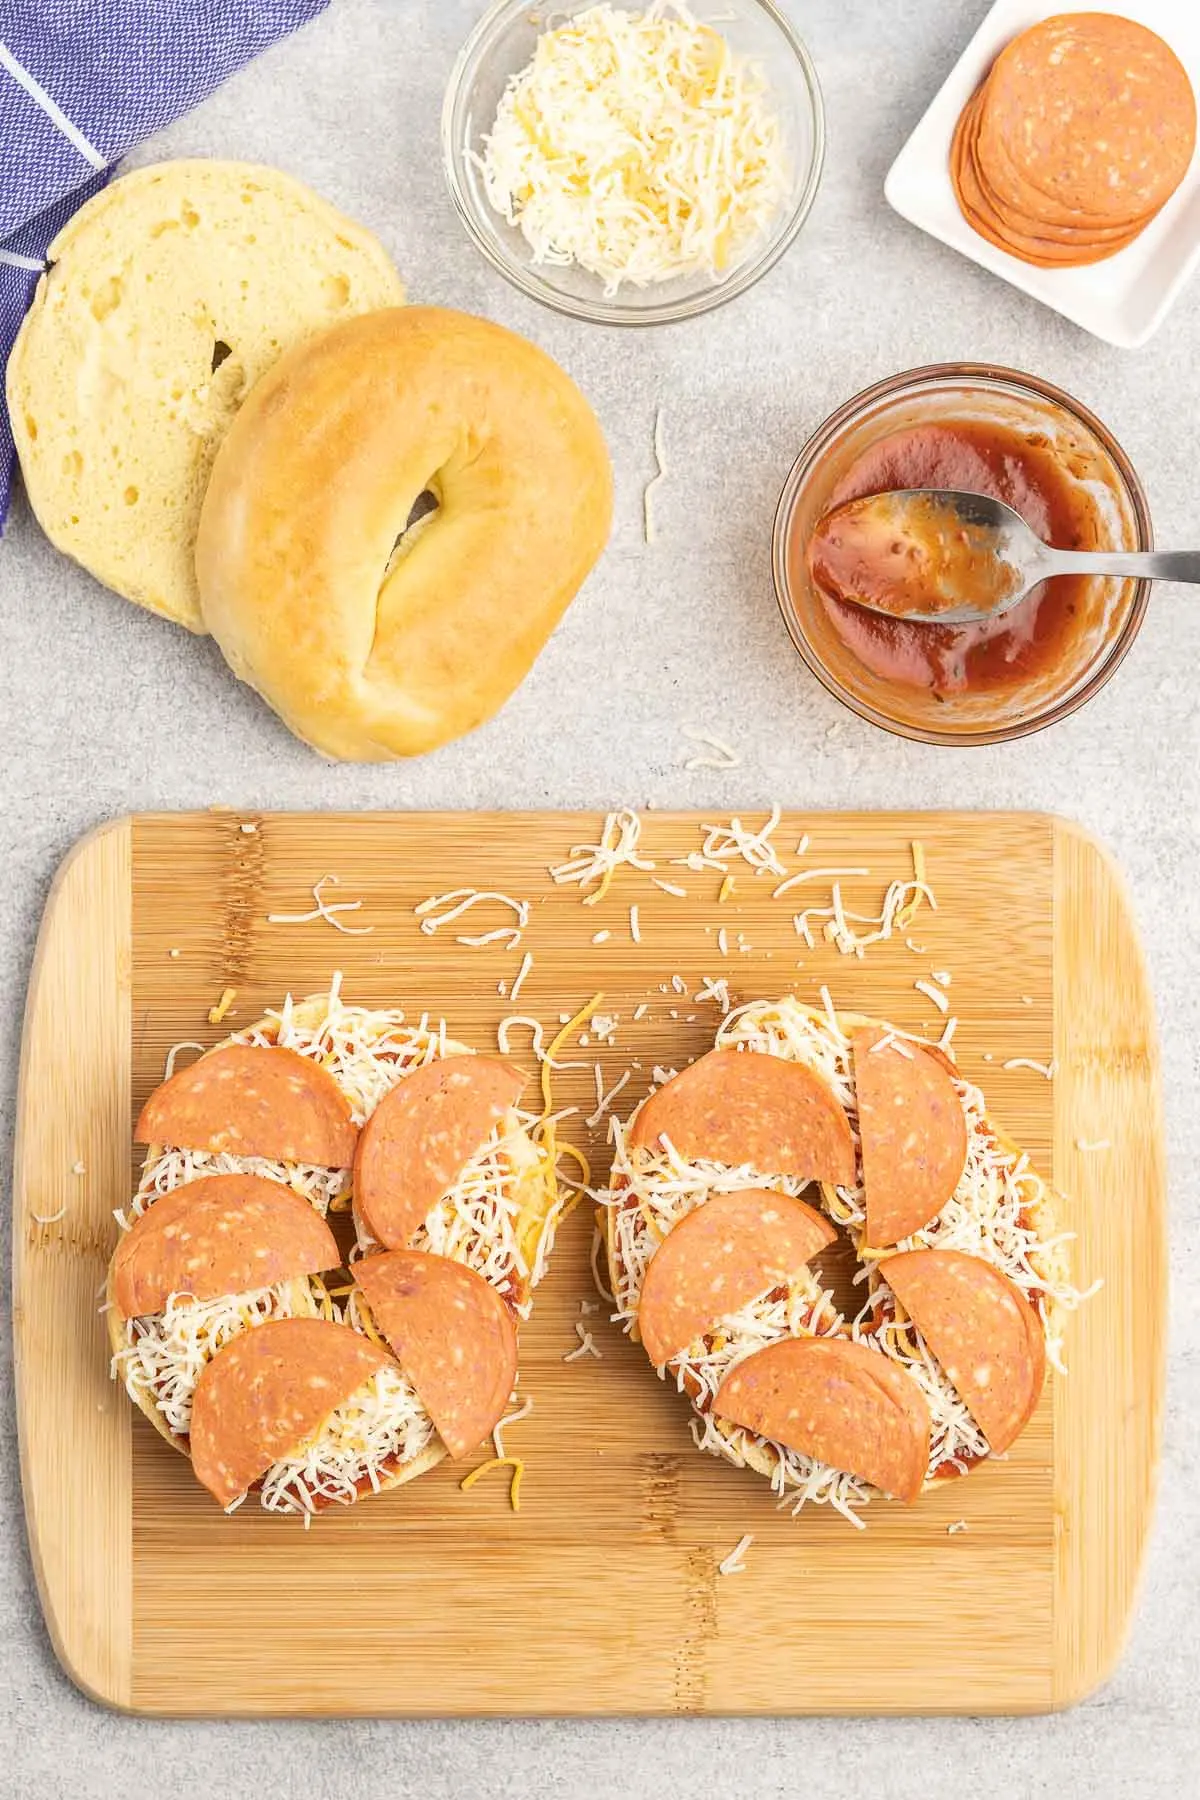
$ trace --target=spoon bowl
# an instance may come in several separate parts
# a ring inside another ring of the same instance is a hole
[[[1087,575],[1200,582],[1200,552],[1063,551],[1044,544],[1015,509],[989,495],[963,490],[905,489],[869,495],[833,508],[818,524],[809,547],[809,565],[815,582],[837,598],[889,617],[945,625],[962,625],[997,619],[1013,609],[1038,584],[1057,575]]]

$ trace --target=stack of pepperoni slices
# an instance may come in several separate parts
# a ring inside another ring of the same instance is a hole
[[[1111,13],[1058,14],[1021,33],[1006,47],[960,117],[951,150],[952,179],[961,212],[980,235],[1029,264],[1051,268],[1090,264],[1112,256],[1133,242],[1172,196],[1187,172],[1196,143],[1196,100],[1185,69],[1168,45],[1148,28]]]

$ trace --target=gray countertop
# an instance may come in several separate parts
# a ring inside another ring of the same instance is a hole
[[[0,1093],[6,1159],[18,1059],[20,1004],[47,884],[70,842],[99,819],[131,809],[202,807],[478,807],[643,805],[1047,808],[1078,816],[1113,847],[1128,875],[1152,965],[1163,1039],[1172,1199],[1171,1379],[1159,1504],[1143,1594],[1126,1656],[1108,1687],[1071,1714],[1032,1720],[177,1724],[127,1720],[91,1706],[58,1671],[42,1627],[22,1530],[10,1380],[0,1381],[3,1452],[0,1591],[0,1794],[256,1793],[261,1796],[656,1795],[871,1791],[873,1795],[1166,1794],[1194,1785],[1198,1736],[1197,1602],[1200,1597],[1200,1208],[1196,1046],[1200,1041],[1199,605],[1182,589],[1161,588],[1126,665],[1093,704],[1054,731],[1006,748],[957,752],[903,744],[842,713],[793,658],[777,616],[769,579],[769,525],[781,480],[804,436],[834,406],[872,380],[905,366],[958,358],[1007,362],[1057,381],[1099,411],[1142,473],[1162,545],[1195,545],[1200,282],[1193,284],[1153,343],[1135,354],[1109,349],[892,216],[881,197],[885,169],[986,9],[979,0],[791,0],[826,89],[831,150],[812,221],[784,263],[749,296],[699,322],[631,335],[573,324],[525,302],[487,269],[458,226],[442,182],[437,146],[440,99],[455,50],[481,9],[479,0],[335,0],[330,10],[142,149],[136,161],[200,154],[278,162],[380,233],[416,297],[486,313],[532,336],[566,364],[598,407],[618,470],[615,534],[607,555],[518,696],[485,730],[415,765],[328,767],[291,739],[205,644],[109,595],[45,544],[19,495],[0,552],[0,738],[8,867],[0,891],[0,955],[8,1003],[0,1030]],[[640,512],[655,406],[663,406],[673,474],[659,491],[659,541],[643,546]],[[727,774],[685,773],[683,726],[700,721],[730,736],[744,760]]]

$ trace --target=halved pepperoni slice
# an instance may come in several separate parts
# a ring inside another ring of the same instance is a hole
[[[675,1224],[649,1262],[639,1298],[638,1321],[642,1343],[652,1363],[658,1368],[713,1326],[722,1317],[735,1312],[756,1296],[786,1282],[837,1235],[824,1215],[793,1196],[770,1189],[748,1188],[715,1195]]]
[[[871,1026],[854,1032],[852,1042],[866,1205],[867,1245],[878,1249],[905,1239],[928,1223],[950,1199],[962,1175],[967,1155],[967,1131],[964,1111],[949,1070],[937,1054],[912,1042],[884,1044],[885,1031]]]
[[[432,1205],[455,1185],[464,1167],[483,1146],[503,1115],[515,1105],[527,1078],[521,1070],[499,1059],[472,1055],[455,1055],[434,1060],[405,1077],[381,1100],[360,1134],[354,1165],[354,1201],[361,1220],[377,1241],[392,1249],[404,1247],[424,1221]]]
[[[735,1166],[748,1165],[761,1172],[848,1185],[855,1181],[855,1163],[852,1136],[847,1116],[827,1082],[808,1065],[757,1052],[715,1050],[678,1074],[645,1101],[630,1130],[629,1147],[657,1147],[665,1137],[682,1156],[707,1158]]]
[[[1045,1379],[1045,1337],[1036,1312],[1021,1292],[1003,1273],[982,1259],[956,1251],[924,1249],[886,1258],[878,1267],[996,1454],[1003,1452],[1015,1441],[1035,1410]]]
[[[195,1387],[189,1444],[197,1478],[222,1506],[228,1507],[275,1463],[312,1439],[335,1410],[378,1372],[395,1366],[391,1357],[367,1338],[343,1325],[322,1319],[292,1318],[270,1321],[231,1340],[204,1368]]]
[[[508,1403],[517,1375],[517,1336],[511,1312],[496,1290],[471,1269],[449,1258],[410,1250],[395,1250],[358,1260],[352,1271],[375,1321],[416,1390],[453,1459],[469,1454],[494,1428]]]
[[[326,1069],[288,1048],[228,1044],[208,1052],[195,1063],[173,1075],[151,1094],[140,1114],[135,1131],[135,1141],[334,1167],[348,1167],[353,1159],[357,1134],[349,1101]]]
[[[879,1353],[845,1338],[787,1338],[751,1355],[734,1367],[717,1392],[712,1409],[717,1416],[861,1479],[909,1504],[918,1497],[927,1472],[930,1443],[930,1418],[923,1397],[911,1378]]]
[[[124,1319],[161,1312],[172,1293],[185,1293],[200,1301],[251,1291],[339,1266],[342,1258],[331,1230],[305,1199],[281,1183],[246,1174],[207,1176],[185,1184],[157,1200],[121,1239],[112,1262],[114,1304]]]

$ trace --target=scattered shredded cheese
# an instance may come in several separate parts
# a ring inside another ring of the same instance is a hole
[[[169,1050],[165,1061],[163,1079],[168,1081],[174,1073],[177,1055],[184,1050],[194,1050],[202,1054],[207,1051],[208,1046],[198,1042],[185,1040],[175,1044]]]
[[[701,866],[713,866],[726,873],[728,861],[739,858],[757,873],[768,873],[783,877],[786,872],[772,843],[772,834],[781,819],[781,809],[777,804],[772,806],[768,819],[758,831],[749,830],[738,817],[732,817],[727,825],[703,824],[704,838],[700,852]]]
[[[68,1207],[64,1204],[58,1211],[50,1215],[40,1215],[32,1211],[29,1216],[32,1222],[40,1226],[48,1226],[58,1222],[65,1217]]]
[[[701,986],[693,997],[696,1002],[713,1001],[720,1009],[723,1015],[730,1011],[731,1003],[727,978],[703,977]]]
[[[207,1016],[210,1025],[218,1025],[225,1019],[237,994],[237,989],[227,986],[223,991],[217,1004],[210,1009]]]
[[[1025,1069],[1042,1076],[1048,1081],[1053,1081],[1058,1067],[1053,1059],[1047,1065],[1028,1058],[1018,1057],[1006,1060],[1001,1066],[1004,1070],[1009,1071]]]
[[[632,904],[629,909],[629,924],[631,940],[636,944],[641,944],[639,909],[637,904]]]
[[[789,877],[773,890],[772,897],[777,899],[781,897],[795,886],[819,879],[829,879],[870,876],[870,870],[864,867],[848,868],[818,868],[799,872]]]
[[[653,884],[673,897],[687,897],[688,890],[680,885],[667,882],[657,878],[653,878]]]
[[[374,926],[353,927],[343,924],[337,915],[359,910],[363,904],[361,900],[334,904],[325,902],[321,890],[328,884],[339,885],[339,877],[335,874],[326,874],[311,889],[315,908],[308,913],[287,915],[268,915],[267,922],[275,924],[299,924],[321,919],[346,935],[365,935],[373,931]]]
[[[1075,1140],[1076,1149],[1085,1153],[1101,1152],[1111,1149],[1111,1140],[1106,1139],[1094,1140],[1088,1140],[1078,1136]]]
[[[517,975],[513,982],[508,998],[513,1001],[517,999],[520,989],[533,965],[533,957],[530,952],[526,952]]]
[[[656,536],[652,502],[655,490],[668,474],[663,436],[663,418],[662,407],[657,407],[655,413],[653,431],[653,444],[656,466],[656,471],[646,485],[643,494],[643,511],[644,539],[647,545],[653,544]]]
[[[595,905],[603,898],[618,867],[625,865],[648,871],[655,867],[654,861],[639,856],[638,849],[641,832],[641,820],[633,810],[626,808],[610,812],[606,817],[599,843],[594,845],[584,844],[572,846],[568,861],[549,868],[549,875],[556,884],[576,884],[583,890],[598,884],[584,899],[584,905]]]
[[[953,1535],[965,1532],[969,1530],[968,1521],[961,1518],[950,1523],[947,1527],[947,1535]]]
[[[534,1404],[532,1398],[527,1398],[518,1410],[503,1418],[494,1429],[492,1435],[496,1460],[503,1460],[505,1456],[502,1432],[525,1418],[532,1412]]]
[[[746,1552],[754,1542],[754,1535],[747,1533],[741,1538],[735,1547],[718,1565],[717,1571],[719,1575],[724,1576],[745,1571],[744,1557]]]
[[[495,891],[470,889],[459,889],[440,895],[430,896],[414,908],[414,914],[421,920],[420,929],[426,935],[434,935],[442,926],[456,922],[470,909],[483,902],[492,902],[509,907],[516,914],[517,925],[500,927],[476,936],[458,936],[456,941],[470,947],[480,947],[495,941],[504,941],[507,948],[516,948],[520,944],[522,932],[529,922],[529,903]]]
[[[776,217],[788,191],[789,179],[782,129],[761,71],[708,25],[697,23],[679,0],[653,0],[642,14],[599,3],[538,37],[531,62],[510,80],[476,161],[490,205],[523,234],[535,264],[581,267],[603,281],[605,294],[691,275],[726,276]]]
[[[632,1070],[627,1070],[606,1093],[603,1089],[599,1065],[597,1065],[597,1105],[593,1113],[587,1117],[585,1122],[589,1128],[594,1128],[610,1110],[613,1102],[632,1078]]]
[[[469,1491],[481,1477],[498,1467],[508,1467],[512,1469],[509,1494],[511,1508],[513,1512],[520,1512],[520,1487],[525,1468],[524,1460],[514,1456],[497,1456],[485,1462],[469,1473],[459,1484],[461,1491]]]
[[[703,746],[705,751],[689,756],[683,766],[688,773],[703,770],[725,771],[740,766],[742,759],[732,746],[710,731],[697,728],[685,727],[682,734],[693,743]]]
[[[602,1353],[590,1333],[581,1320],[576,1322],[575,1329],[579,1342],[578,1346],[560,1359],[565,1363],[571,1363],[585,1356],[591,1356],[598,1360],[602,1360]]]

